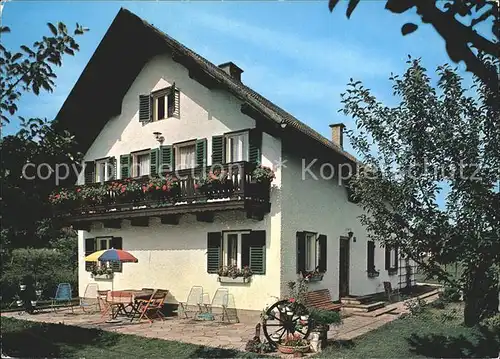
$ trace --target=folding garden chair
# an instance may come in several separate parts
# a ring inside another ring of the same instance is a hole
[[[68,283],[59,283],[56,292],[55,297],[51,298],[52,301],[51,306],[55,313],[57,308],[64,304],[69,305],[71,308],[72,313],[74,313],[74,310],[72,304],[72,292],[71,285]]]
[[[161,311],[165,300],[169,291],[168,290],[156,289],[152,294],[150,298],[147,302],[141,301],[138,306],[137,313],[140,314],[139,319],[139,323],[145,316],[151,324],[155,318],[159,318],[163,321],[165,316]],[[131,321],[137,316],[132,314]]]
[[[227,288],[222,287],[217,289],[215,293],[211,303],[209,306],[208,311],[214,315],[221,315],[221,322],[229,318],[227,310],[228,302],[228,298],[229,292]]]
[[[188,318],[188,312],[195,312],[194,317],[201,312],[202,298],[203,294],[203,287],[199,286],[193,286],[190,290],[186,301],[179,303],[181,309],[185,317]]]
[[[96,312],[97,311],[98,311],[100,307],[99,299],[98,298],[98,294],[99,288],[97,283],[89,283],[86,288],[84,294],[84,296],[80,298],[80,306],[85,313],[90,308],[94,307]]]
[[[101,312],[101,318],[102,318],[109,312],[110,308],[110,306],[108,302],[107,303],[107,298],[109,290],[99,290],[97,291],[98,295],[98,298],[99,308]]]

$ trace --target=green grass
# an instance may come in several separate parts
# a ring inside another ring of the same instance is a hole
[[[2,353],[14,357],[27,357],[90,358],[118,358],[122,359],[127,358],[213,358],[256,357],[252,354],[240,352],[235,350],[214,348],[157,339],[150,339],[133,335],[127,335],[108,332],[96,329],[88,329],[58,324],[49,324],[26,321],[3,317],[1,322],[2,340]]]
[[[352,341],[340,343],[338,342],[326,348],[316,357],[339,358],[419,358],[428,357],[461,358],[497,357],[500,350],[500,334],[494,334],[478,328],[468,328],[462,325],[462,307],[458,305],[450,305],[443,309],[428,309],[422,314],[415,316],[408,316],[389,323]]]

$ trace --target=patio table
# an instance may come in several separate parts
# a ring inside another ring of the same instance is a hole
[[[129,317],[133,315],[138,313],[137,307],[138,309],[137,300],[147,300],[151,297],[152,291],[138,290],[128,289],[130,290],[123,290],[109,291],[106,300],[111,307],[115,307],[118,309],[115,311],[111,310],[111,319],[115,319],[118,315],[122,314]],[[130,308],[129,312],[126,308]]]

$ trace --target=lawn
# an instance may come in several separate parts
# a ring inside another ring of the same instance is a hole
[[[462,325],[462,307],[458,305],[450,305],[444,309],[428,309],[422,314],[398,319],[378,329],[368,333],[352,341],[341,343],[327,347],[318,357],[339,358],[418,358],[429,357],[460,358],[498,357],[500,349],[500,334],[495,335],[478,328],[468,328]]]
[[[88,329],[58,324],[45,324],[2,317],[1,323],[2,341],[2,350],[4,354],[14,357],[47,357],[70,358],[118,358],[122,359],[127,358],[214,358],[255,357],[255,355],[234,350],[213,348],[177,342],[146,338],[133,335],[127,335],[108,332],[96,329]]]

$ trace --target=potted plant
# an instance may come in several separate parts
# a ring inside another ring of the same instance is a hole
[[[295,333],[293,334],[287,334],[286,338],[277,343],[277,347],[280,352],[285,354],[305,353],[309,351],[310,346],[308,340],[303,339],[299,334]]]
[[[312,332],[316,332],[319,334],[319,338],[321,342],[322,347],[326,346],[327,342],[327,333],[330,328],[330,325],[341,325],[342,321],[339,311],[333,311],[315,308],[311,308],[309,316],[312,326]]]
[[[16,304],[19,308],[20,307],[23,305],[23,302],[18,294],[17,293],[14,297],[15,302],[16,300]]]
[[[35,293],[38,299],[39,298],[40,298],[43,292],[41,284],[38,282],[36,282],[35,285]]]
[[[224,266],[219,268],[218,275],[219,275],[218,280],[222,283],[246,283],[250,282],[250,279],[253,274],[252,270],[247,266],[240,269],[235,266],[231,265],[226,267]]]
[[[257,183],[261,183],[269,185],[275,178],[275,174],[273,170],[269,167],[258,165],[252,172],[251,177],[253,182]]]

